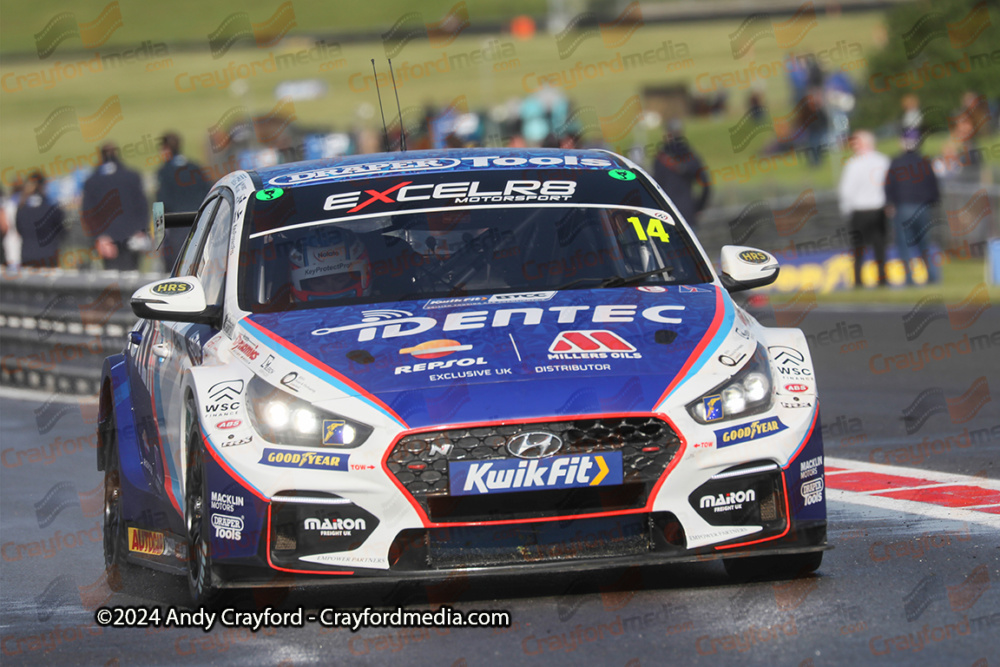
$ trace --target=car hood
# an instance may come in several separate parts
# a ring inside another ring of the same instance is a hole
[[[407,428],[511,419],[652,411],[673,388],[700,368],[731,328],[733,308],[728,296],[714,285],[586,290],[469,297],[346,306],[250,316],[240,323],[238,337],[248,336],[254,346],[263,345],[285,359],[381,409]]]

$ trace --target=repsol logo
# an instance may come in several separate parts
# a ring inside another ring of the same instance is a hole
[[[395,376],[405,373],[423,372],[431,370],[449,368],[453,366],[463,366],[488,365],[488,363],[483,357],[473,358],[454,359],[446,361],[424,363],[409,365],[397,366],[394,371]]]

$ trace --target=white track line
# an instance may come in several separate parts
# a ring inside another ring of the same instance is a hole
[[[830,457],[825,457],[825,463],[829,466],[846,469],[851,472],[863,471],[889,475],[913,477],[930,480],[944,484],[970,485],[1000,491],[1000,480],[996,479],[955,474],[916,468],[866,462]],[[828,477],[837,474],[836,472],[827,472]]]
[[[967,508],[954,508],[928,503],[871,495],[871,492],[856,492],[827,488],[827,498],[832,501],[866,506],[888,511],[901,512],[920,515],[935,519],[973,523],[993,528],[1000,529],[1000,515],[982,512]],[[826,464],[852,472],[868,472],[890,475],[915,477],[935,481],[945,485],[955,485],[972,486],[993,490],[1000,490],[1000,480],[961,475],[907,467],[870,463],[830,457],[825,457]],[[902,489],[884,489],[877,492],[894,491]],[[832,472],[827,474],[831,477],[841,473]],[[935,488],[937,485],[918,488]]]

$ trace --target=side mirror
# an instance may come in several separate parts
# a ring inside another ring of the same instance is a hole
[[[771,284],[777,279],[780,269],[777,259],[769,253],[752,247],[726,245],[721,249],[721,280],[726,289],[731,293],[755,288]]]
[[[163,202],[155,202],[152,207],[153,227],[153,245],[154,249],[160,248],[165,237],[165,211]]]
[[[221,314],[221,308],[207,305],[203,287],[198,278],[191,276],[179,278],[171,278],[154,282],[142,287],[131,296],[131,308],[139,318],[161,321],[171,321],[210,324],[216,324]]]

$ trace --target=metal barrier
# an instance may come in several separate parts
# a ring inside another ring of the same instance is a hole
[[[104,358],[123,350],[128,332],[136,320],[129,305],[130,295],[142,285],[162,277],[158,274],[121,273],[108,271],[34,270],[23,269],[17,272],[4,272],[0,278],[0,384],[59,393],[92,395],[97,393]]]

